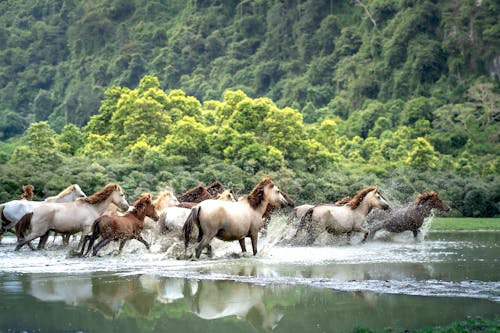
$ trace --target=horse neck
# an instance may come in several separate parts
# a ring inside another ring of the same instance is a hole
[[[140,212],[139,212],[136,210],[132,211],[134,212],[129,212],[130,214],[131,215],[135,217],[135,218],[141,222],[145,222],[144,221],[146,214],[145,210],[143,210]]]
[[[423,216],[421,217],[426,217],[430,215],[431,213],[432,208],[430,204],[426,203],[422,203],[424,204],[415,205],[415,210],[416,214]]]
[[[355,209],[356,213],[361,214],[359,215],[367,216],[371,211],[374,207],[367,201],[369,200],[363,200],[359,206]]]
[[[45,199],[46,202],[55,202],[59,203],[68,202],[74,201],[76,198],[76,196],[74,192],[72,192],[70,193],[60,197],[50,197]]]
[[[98,203],[92,204],[88,204],[91,206],[97,211],[99,215],[101,215],[105,212],[107,208],[112,202],[112,196],[110,195],[104,200]]]

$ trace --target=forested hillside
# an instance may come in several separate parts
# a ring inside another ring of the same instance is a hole
[[[131,196],[171,185],[177,192],[198,184],[218,180],[244,194],[263,175],[273,176],[284,190],[299,202],[330,202],[368,185],[379,185],[395,203],[412,201],[417,192],[436,190],[455,208],[454,214],[470,216],[493,216],[500,211],[500,124],[500,4],[496,0],[455,1],[365,0],[215,1],[51,1],[0,1],[0,162],[0,201],[17,197],[23,183],[33,183],[39,199],[77,181],[89,193],[110,181],[120,182]]]

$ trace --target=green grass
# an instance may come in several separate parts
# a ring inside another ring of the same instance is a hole
[[[431,226],[431,230],[437,231],[438,230],[453,230],[451,231],[460,230],[500,230],[500,218],[468,218],[446,217],[435,217],[432,221]]]
[[[454,322],[444,327],[439,326],[412,330],[394,330],[389,328],[382,330],[374,330],[367,328],[361,328],[357,329],[352,333],[394,333],[399,332],[422,333],[496,333],[500,331],[500,316],[492,320],[487,320],[480,318],[473,318],[471,317],[461,321]]]

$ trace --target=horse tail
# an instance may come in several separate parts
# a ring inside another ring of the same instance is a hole
[[[313,213],[314,207],[312,207],[307,210],[305,214],[301,217],[300,222],[298,227],[298,231],[302,230],[302,229],[310,223],[312,219],[312,215]]]
[[[6,225],[10,223],[6,218],[3,212],[4,208],[5,208],[5,204],[0,204],[0,219],[1,221],[0,234],[4,232],[4,225]]]
[[[33,212],[31,212],[26,214],[20,219],[16,225],[16,235],[18,239],[23,239],[25,235],[26,231],[28,231],[31,227],[31,221],[33,214]]]
[[[202,237],[203,233],[200,227],[199,216],[199,212],[200,214],[201,207],[197,206],[192,208],[190,213],[185,222],[183,227],[184,237],[184,242],[185,248],[186,250],[188,246],[190,241],[190,237],[193,226],[193,224],[196,224],[199,230],[198,240]]]

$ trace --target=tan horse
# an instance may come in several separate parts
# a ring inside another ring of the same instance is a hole
[[[160,215],[159,224],[159,233],[164,234],[168,232],[178,232],[180,237],[182,234],[182,229],[185,222],[187,218],[191,211],[191,208],[199,204],[197,203],[184,202],[181,204],[195,204],[187,209],[183,206],[176,206],[168,207],[163,210]],[[218,195],[218,200],[235,202],[236,200],[232,189],[225,189],[222,193]]]
[[[77,199],[76,201],[64,203],[47,203],[41,206],[34,207],[32,212],[25,215],[19,220],[17,231],[18,241],[15,250],[17,251],[24,245],[32,240],[45,235],[51,230],[65,234],[72,234],[82,231],[84,236],[91,232],[93,221],[103,214],[108,205],[112,203],[126,210],[128,206],[123,189],[118,184],[108,184],[100,191],[88,197]],[[39,244],[39,250],[45,244]],[[83,236],[80,243],[83,243]],[[29,230],[28,234],[25,233]]]
[[[130,210],[122,216],[116,216],[104,215],[95,220],[92,229],[92,236],[86,236],[80,254],[82,256],[88,237],[89,241],[88,249],[85,254],[86,257],[92,248],[94,241],[101,236],[101,240],[94,246],[92,255],[95,256],[100,249],[112,241],[120,241],[119,252],[121,252],[126,242],[131,239],[135,239],[141,242],[149,249],[149,244],[142,238],[141,233],[144,228],[144,220],[146,216],[156,221],[160,218],[157,213],[150,194],[142,194],[133,205],[133,209]]]
[[[343,205],[336,205],[326,204],[318,205],[308,209],[308,210],[301,219],[296,235],[305,228],[308,233],[307,244],[312,244],[322,231],[337,235],[347,233],[349,237],[354,232],[363,232],[367,231],[362,226],[367,216],[373,208],[389,209],[389,205],[382,195],[379,189],[375,187],[368,187],[357,192],[355,197]]]
[[[192,227],[196,224],[199,230],[199,234],[198,239],[199,243],[196,248],[196,257],[199,258],[203,249],[207,246],[210,256],[211,252],[210,242],[214,237],[226,241],[231,241],[238,240],[240,244],[242,251],[246,253],[245,241],[245,237],[250,237],[252,242],[253,254],[257,254],[257,241],[259,231],[263,225],[263,221],[262,217],[266,210],[267,205],[278,206],[284,206],[288,203],[281,193],[279,189],[270,178],[264,178],[253,190],[248,196],[241,201],[236,202],[232,202],[216,200],[205,200],[191,210],[183,229],[185,237],[185,247],[186,251],[189,244]]]

